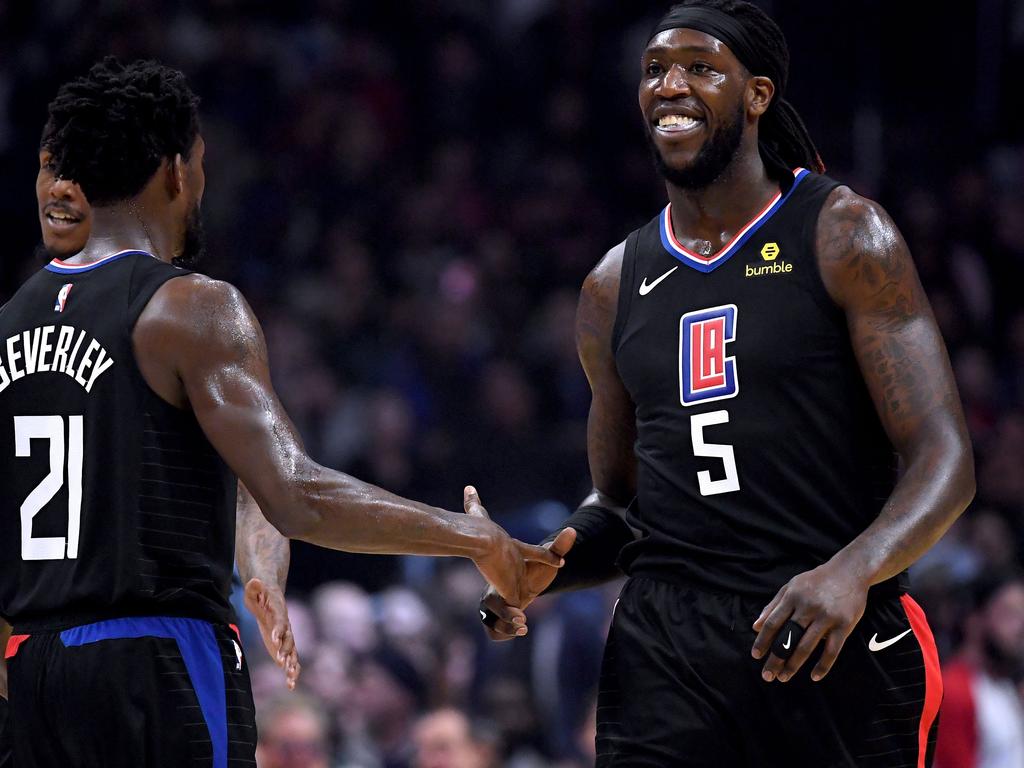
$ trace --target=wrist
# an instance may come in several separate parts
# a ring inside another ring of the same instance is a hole
[[[865,590],[869,589],[876,580],[876,572],[872,567],[870,559],[851,544],[834,555],[827,563],[833,567],[841,570],[846,577],[851,578]]]

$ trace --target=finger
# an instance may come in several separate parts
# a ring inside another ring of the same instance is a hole
[[[754,658],[760,659],[767,653],[778,632],[786,622],[791,618],[792,608],[787,601],[783,598],[773,609],[764,619],[760,621],[761,627],[752,647],[752,654]]]
[[[849,634],[849,630],[843,631],[833,630],[829,634],[821,657],[811,673],[811,679],[814,681],[819,681],[825,677],[831,669]]]
[[[568,527],[560,531],[556,537],[548,546],[551,552],[563,557],[568,553],[576,541],[577,533],[574,528]]]
[[[527,635],[528,629],[524,623],[518,623],[501,618],[492,612],[485,609],[480,609],[481,619],[487,629],[489,635],[500,637],[502,639],[510,639]]]
[[[753,630],[760,632],[764,621],[767,617],[777,606],[784,596],[786,590],[785,586],[779,590],[770,602],[763,609],[753,624]]]
[[[489,519],[489,515],[480,500],[477,490],[472,486],[466,486],[464,489],[464,507],[465,513],[471,516],[485,518]]]
[[[506,640],[527,634],[526,617],[524,612],[518,608],[507,604],[498,594],[488,591],[480,602],[479,610],[482,621],[485,625],[492,640]]]
[[[561,568],[564,564],[564,559],[547,546],[529,545],[515,539],[521,556],[525,561],[542,563],[550,566],[554,568]]]
[[[818,646],[821,641],[827,634],[830,625],[826,622],[820,620],[811,622],[799,640],[794,651],[784,663],[776,678],[781,682],[786,682],[794,676]]]
[[[302,667],[296,655],[292,664],[288,668],[286,672],[286,683],[289,690],[294,690],[300,676]]]
[[[244,590],[244,601],[248,610],[255,615],[260,607],[260,598],[264,593],[265,587],[262,581],[258,578],[252,578],[246,584]]]

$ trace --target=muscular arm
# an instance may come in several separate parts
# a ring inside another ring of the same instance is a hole
[[[502,593],[516,598],[523,557],[558,564],[558,558],[546,550],[514,542],[487,518],[474,493],[466,495],[470,515],[456,514],[399,497],[350,476],[319,465],[308,456],[272,385],[262,330],[240,293],[228,284],[195,274],[170,280],[157,291],[136,323],[132,338],[141,372],[155,392],[174,406],[191,409],[211,443],[252,494],[270,523],[287,537],[351,552],[465,556],[472,558],[484,574]]]
[[[578,510],[564,525],[576,529],[577,537],[574,547],[566,556],[566,565],[556,576],[547,592],[590,586],[620,576],[614,561],[622,547],[634,539],[633,533],[624,521],[624,509],[636,493],[636,462],[632,449],[636,438],[635,408],[619,376],[613,357],[612,334],[616,316],[621,272],[625,244],[621,243],[606,254],[586,279],[582,289],[576,317],[576,338],[578,352],[592,391],[592,402],[588,418],[587,443],[589,465],[594,488]]]
[[[871,585],[899,574],[933,545],[965,509],[975,492],[972,450],[947,352],[906,245],[891,218],[877,205],[842,187],[831,194],[819,220],[817,240],[820,267],[827,289],[846,315],[853,348],[883,426],[904,463],[904,472],[876,520],[837,556]]]
[[[791,679],[821,641],[825,647],[810,676],[816,681],[827,675],[847,638],[864,614],[869,587],[901,573],[939,539],[971,501],[975,487],[971,448],[948,356],[906,245],[892,221],[878,205],[840,187],[830,195],[819,217],[816,244],[821,276],[832,298],[845,314],[853,349],[883,427],[903,460],[904,472],[876,519],[857,537],[822,566],[793,577],[765,607],[752,626],[758,633],[751,652],[760,659],[772,650],[761,674],[766,681]],[[788,621],[804,632],[788,660],[773,642]]]

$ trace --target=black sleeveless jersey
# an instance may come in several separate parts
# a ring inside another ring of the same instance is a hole
[[[818,269],[814,248],[817,219],[826,197],[839,183],[798,168],[791,183],[719,253],[704,258],[682,247],[673,234],[669,208],[626,239],[612,348],[619,373],[636,406],[637,497],[627,519],[643,536],[623,550],[620,563],[626,571],[752,595],[771,595],[794,575],[823,563],[862,532],[876,518],[895,483],[896,457],[878,418],[854,356],[844,315],[827,294]]]
[[[157,289],[168,280],[188,273],[143,253],[127,250],[82,267],[54,261],[30,278],[0,311],[0,514],[0,613],[20,630],[53,629],[129,615],[187,616],[221,623],[232,620],[228,597],[233,560],[236,480],[207,441],[191,412],[176,409],[152,392],[137,369],[131,337],[135,322]]]

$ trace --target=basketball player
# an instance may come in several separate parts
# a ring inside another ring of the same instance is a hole
[[[294,690],[301,668],[289,621],[284,593],[290,558],[289,541],[267,522],[250,494],[240,482],[237,495],[235,558],[243,585],[246,606],[256,619],[266,648],[273,661],[285,670],[287,687]],[[44,149],[39,152],[39,170],[36,183],[37,206],[42,237],[41,244],[47,259],[64,260],[84,249],[90,233],[91,207],[77,184],[69,179],[57,179],[52,172],[50,153]]]
[[[91,205],[91,237],[80,254],[52,262],[29,279],[0,311],[0,472],[6,483],[0,507],[0,612],[14,627],[7,653],[15,763],[36,766],[225,766],[254,761],[255,730],[248,678],[228,604],[237,473],[271,523],[286,536],[349,551],[468,556],[511,604],[522,602],[518,590],[525,561],[561,562],[550,550],[517,542],[489,520],[473,488],[465,489],[463,515],[412,502],[313,463],[273,391],[261,329],[237,289],[178,267],[201,251],[200,203],[205,183],[197,103],[180,72],[146,61],[124,66],[110,58],[61,88],[51,106],[43,142],[57,177],[76,180]]]
[[[576,322],[579,352],[593,391],[587,439],[595,492],[569,520],[579,536],[562,572],[531,566],[523,592],[579,587],[628,573],[610,628],[598,701],[598,766],[921,767],[930,763],[941,690],[935,646],[923,614],[906,592],[905,569],[936,541],[969,503],[975,489],[971,451],[947,355],[903,238],[884,209],[827,177],[802,121],[784,97],[789,58],[782,31],[760,9],[741,0],[689,0],[672,8],[653,31],[642,55],[639,100],[645,130],[670,201],[654,219],[607,253],[584,283]],[[480,608],[494,638],[520,633],[524,614],[488,593]],[[893,446],[903,464],[894,480]]]

